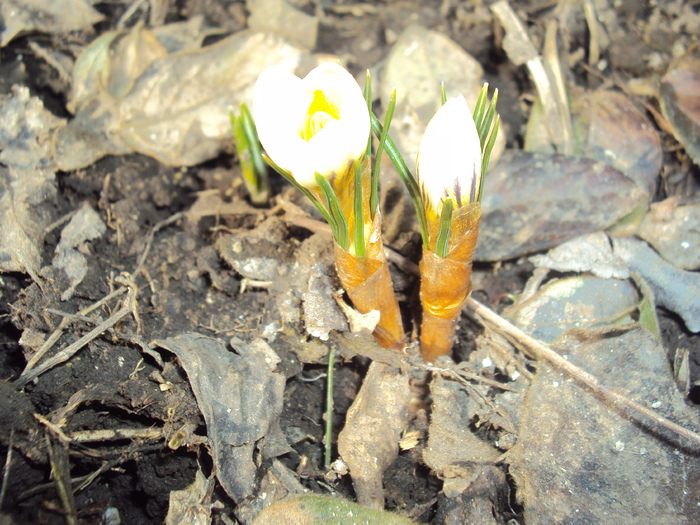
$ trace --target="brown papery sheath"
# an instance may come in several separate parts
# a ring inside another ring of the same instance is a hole
[[[345,250],[335,242],[335,259],[338,276],[344,288],[358,311],[364,314],[377,309],[380,313],[380,320],[374,332],[374,336],[382,347],[387,348],[395,347],[400,350],[403,342],[404,334],[399,306],[395,294],[381,238],[381,217],[378,210],[373,221],[366,249],[365,257],[360,258]]]
[[[423,309],[423,316],[421,330],[421,351],[425,362],[433,362],[438,356],[447,354],[451,350],[458,320],[463,306],[472,289],[472,263],[477,241],[481,210],[480,203],[473,203],[466,207],[459,208],[454,214],[447,255],[444,259],[435,253],[435,243],[439,230],[439,219],[432,221],[429,225],[429,237],[431,241],[431,250],[424,249],[420,267],[421,281],[420,296]]]

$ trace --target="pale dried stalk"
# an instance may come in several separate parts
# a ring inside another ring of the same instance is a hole
[[[134,312],[135,287],[133,285],[128,287],[128,294],[121,308],[110,317],[78,340],[55,355],[34,368],[25,370],[15,383],[16,388],[21,388],[37,377],[55,366],[68,360],[83,347],[106,331],[112,328],[120,321],[129,314]]]
[[[526,354],[535,359],[543,359],[560,370],[564,371],[597,394],[609,401],[614,405],[635,413],[695,443],[700,445],[700,434],[690,430],[669,420],[658,413],[602,385],[598,379],[591,374],[573,364],[541,342],[527,334],[479,302],[470,297],[467,301],[468,306],[477,314],[499,331],[509,336]]]

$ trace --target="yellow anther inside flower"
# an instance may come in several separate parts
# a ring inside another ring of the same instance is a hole
[[[314,97],[307,111],[305,121],[300,131],[300,135],[303,140],[308,141],[325,127],[325,126],[331,119],[340,120],[340,111],[338,107],[328,100],[321,90],[315,90]]]

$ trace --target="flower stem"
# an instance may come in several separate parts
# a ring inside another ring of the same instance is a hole
[[[326,469],[330,467],[332,452],[332,432],[333,424],[334,402],[333,396],[334,384],[335,349],[331,346],[328,357],[328,365],[326,387],[326,409],[325,416],[324,455],[324,465]]]

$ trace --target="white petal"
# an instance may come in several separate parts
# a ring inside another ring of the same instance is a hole
[[[369,114],[361,89],[351,74],[338,64],[326,63],[319,66],[302,80],[278,68],[269,68],[260,75],[254,91],[254,115],[261,142],[270,157],[281,167],[291,172],[298,183],[311,188],[316,187],[315,172],[329,176],[335,173],[344,172],[349,163],[361,157],[365,150],[370,130]],[[317,91],[321,91],[324,95],[339,111],[339,120],[332,119],[307,142],[301,138],[300,131],[304,125],[308,109]]]
[[[254,89],[253,98],[253,114],[257,130],[261,143],[272,160],[284,169],[290,171],[298,156],[304,142],[298,135],[298,122],[302,119],[305,108],[301,107],[302,80],[280,67],[273,66],[264,70],[259,76]]]
[[[470,110],[464,98],[461,94],[456,97],[449,99],[436,113],[428,124],[420,146],[417,164],[417,179],[425,200],[438,215],[441,208],[441,201],[445,198],[453,198],[458,206],[469,203],[472,188],[478,191],[481,173],[481,148],[478,133]]]

